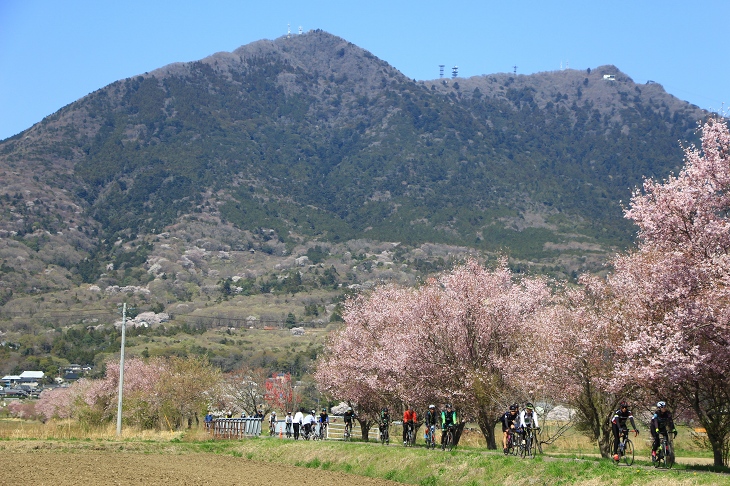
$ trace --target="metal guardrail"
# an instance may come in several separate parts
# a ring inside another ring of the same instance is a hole
[[[219,418],[214,420],[212,424],[212,429],[213,437],[217,439],[239,439],[249,437],[257,436],[261,435],[262,425],[263,418],[255,418],[250,417],[246,418]]]

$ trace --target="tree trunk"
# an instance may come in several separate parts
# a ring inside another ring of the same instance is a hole
[[[602,425],[600,429],[600,435],[598,438],[598,445],[600,453],[603,458],[607,458],[611,457],[613,444],[612,439],[612,430],[610,421],[605,421]]]
[[[489,414],[485,410],[480,408],[477,415],[477,423],[487,443],[487,449],[492,450],[496,450],[497,448],[495,434],[495,426],[497,422],[495,419],[489,417]]]
[[[362,420],[358,418],[356,418],[356,419],[360,425],[362,434],[362,440],[366,442],[369,440],[369,431],[372,426],[374,423],[374,421],[368,420]]]
[[[717,434],[715,430],[708,427],[706,427],[708,442],[709,440],[713,453],[713,465],[717,467],[721,467],[725,465],[724,462],[724,456],[723,452],[724,438]]]

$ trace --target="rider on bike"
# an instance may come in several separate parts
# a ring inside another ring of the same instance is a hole
[[[438,424],[438,413],[436,409],[435,405],[431,404],[428,410],[425,415],[425,425],[427,430],[427,434],[431,435],[434,434],[435,428]],[[433,438],[430,439],[433,441]]]
[[[515,429],[515,423],[519,418],[516,405],[510,405],[509,409],[502,415],[501,420],[503,436],[503,450],[506,455],[508,452],[507,442],[508,440],[508,431]]]
[[[407,445],[407,436],[408,430],[414,431],[414,425],[417,419],[416,412],[411,409],[410,407],[406,407],[403,416],[403,441],[404,445]]]
[[[626,421],[629,420],[635,435],[638,435],[638,431],[635,424],[633,415],[626,401],[622,401],[618,410],[616,410],[611,421],[614,438],[613,456],[614,460],[619,461],[618,451],[621,431],[628,430],[626,425]]]
[[[328,413],[326,408],[322,408],[322,410],[317,419],[320,429],[320,435],[321,437],[325,437],[325,431],[328,425],[329,421]]]
[[[383,407],[380,414],[379,429],[381,432],[381,437],[383,434],[383,432],[387,430],[391,421],[388,408],[387,407]]]
[[[677,431],[674,424],[671,412],[666,409],[666,403],[660,400],[657,404],[657,409],[651,420],[650,430],[653,438],[652,451],[652,462],[656,461],[656,451],[660,444],[660,434],[668,435],[668,428],[670,426],[675,439],[677,435]]]
[[[355,415],[353,410],[352,407],[348,407],[347,411],[343,414],[343,418],[346,430],[350,431],[352,430],[353,422]]]
[[[276,412],[272,411],[270,415],[269,423],[270,433],[272,436],[275,432],[276,425],[277,421]]]
[[[311,410],[310,414],[305,417],[303,423],[304,433],[304,437],[307,438],[312,434],[313,430],[313,426],[316,422],[315,414],[315,410]]]
[[[446,409],[441,412],[441,427],[442,431],[441,440],[441,447],[443,451],[445,448],[446,432],[447,428],[453,428],[457,423],[457,415],[455,410],[453,410],[451,404],[447,404]]]
[[[292,429],[293,421],[292,413],[290,410],[285,417],[286,431],[287,437],[290,437],[292,433]]]
[[[518,429],[521,435],[525,436],[524,435],[527,431],[528,427],[534,430],[540,430],[537,414],[534,410],[533,404],[529,402],[525,404],[525,409],[520,412],[519,417],[519,425]]]

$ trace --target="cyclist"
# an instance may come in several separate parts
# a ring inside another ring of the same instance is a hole
[[[441,447],[443,451],[445,449],[446,431],[447,428],[453,428],[457,423],[457,416],[456,411],[452,408],[451,404],[447,404],[446,409],[441,412],[441,427],[442,431],[441,440]]]
[[[270,415],[269,424],[270,431],[270,435],[274,435],[275,433],[276,425],[277,421],[276,412],[272,411]]]
[[[517,406],[513,404],[509,406],[509,409],[502,415],[501,420],[503,436],[503,451],[505,455],[508,454],[508,446],[507,448],[508,435],[510,430],[515,431],[515,422],[519,420],[519,416],[517,410]]]
[[[321,412],[317,419],[320,429],[320,435],[323,439],[326,435],[326,429],[329,423],[329,419],[326,408],[322,408]]]
[[[635,435],[638,435],[638,431],[635,424],[633,415],[626,401],[622,401],[618,410],[616,410],[611,421],[614,438],[613,457],[615,461],[619,460],[618,450],[621,432],[628,429],[626,425],[626,421],[629,420]]]
[[[302,406],[295,415],[293,419],[294,437],[295,440],[298,440],[300,435],[300,431],[302,431],[302,427],[304,419],[304,409]]]
[[[435,428],[438,424],[438,413],[434,404],[430,404],[425,416],[425,425],[427,429],[427,433],[429,437],[427,444],[434,440],[433,435],[435,432]]]
[[[525,409],[520,412],[519,417],[519,426],[518,430],[523,437],[527,432],[529,427],[530,428],[539,432],[540,428],[538,422],[538,418],[532,403],[528,402],[525,406]]]
[[[311,410],[309,415],[305,416],[303,421],[304,437],[307,438],[311,435],[313,426],[316,422],[315,414],[315,410]]]
[[[675,439],[677,435],[677,431],[673,422],[672,414],[667,410],[665,401],[659,401],[657,404],[657,409],[651,420],[650,430],[653,438],[652,451],[652,462],[657,461],[656,452],[660,444],[660,434],[668,435],[668,428],[670,426]]]
[[[353,411],[352,407],[348,407],[347,411],[343,414],[343,418],[346,430],[350,433],[351,433],[353,424],[353,421],[355,417],[354,411]]]
[[[387,433],[387,430],[391,421],[388,408],[383,406],[380,416],[379,429],[382,435],[384,431]]]
[[[414,431],[414,425],[417,419],[416,412],[411,409],[410,407],[406,407],[403,416],[403,441],[404,445],[407,445],[407,434],[409,430]]]
[[[291,437],[292,431],[293,420],[292,413],[290,410],[285,417],[286,431],[287,438]]]

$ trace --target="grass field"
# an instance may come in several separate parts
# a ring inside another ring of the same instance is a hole
[[[569,446],[550,446],[543,455],[531,460],[509,457],[473,444],[477,439],[468,435],[460,446],[452,452],[432,451],[422,447],[406,448],[396,445],[384,446],[375,443],[327,441],[323,442],[292,441],[266,437],[243,440],[211,440],[201,429],[182,433],[125,431],[121,438],[116,437],[114,427],[86,431],[71,422],[43,424],[13,420],[0,420],[0,451],[16,454],[41,450],[69,454],[159,454],[175,456],[190,454],[202,454],[245,459],[257,462],[339,472],[418,485],[547,484],[616,484],[659,485],[730,484],[730,472],[711,472],[711,467],[678,464],[671,470],[656,470],[638,450],[634,466],[616,466],[610,461],[594,457],[595,450],[582,449],[577,443]]]

